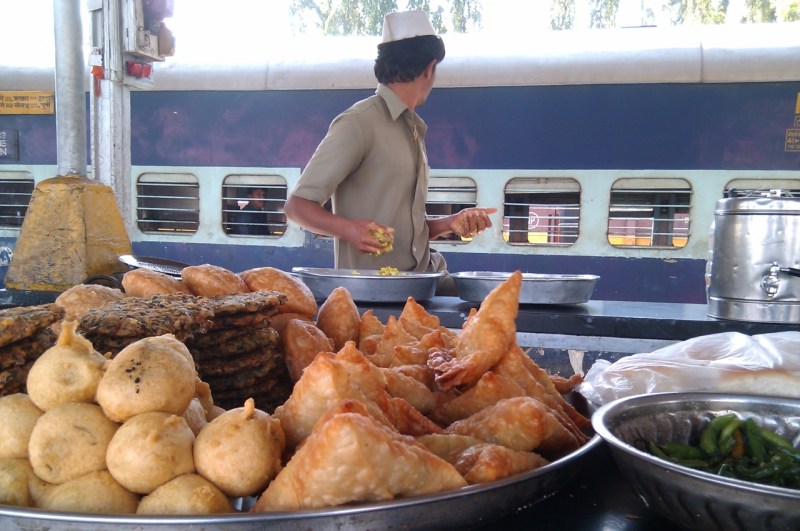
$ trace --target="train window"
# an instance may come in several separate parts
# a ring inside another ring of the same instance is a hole
[[[476,207],[477,201],[477,187],[473,179],[465,177],[438,177],[430,176],[426,209],[427,216],[432,218],[448,216],[466,208]],[[460,242],[466,242],[472,239],[451,234],[440,238]]]
[[[33,177],[30,173],[22,171],[0,171],[0,228],[18,228],[22,225],[34,187],[34,181]]]
[[[284,207],[287,197],[287,184],[284,177],[277,175],[227,175],[223,181],[222,188],[222,210],[223,230],[230,235],[263,235],[280,236],[286,232],[286,218],[284,214]]]
[[[690,208],[692,191],[689,182],[683,179],[662,179],[624,178],[616,181],[611,188],[607,238],[610,244],[616,247],[641,247],[680,248],[686,245],[690,232]]]
[[[575,243],[579,235],[581,190],[578,182],[570,178],[513,178],[507,184],[505,190],[503,229],[504,238],[510,245],[568,246]]]
[[[758,191],[775,191],[779,190],[785,195],[796,197],[800,197],[800,180],[794,179],[735,179],[726,184],[724,192],[724,197],[728,197],[733,193],[754,193]]]
[[[137,178],[137,227],[144,232],[152,232],[193,233],[197,231],[199,224],[199,183],[197,177],[191,174],[177,173],[144,173]]]

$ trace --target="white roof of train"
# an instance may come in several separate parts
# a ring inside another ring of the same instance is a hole
[[[437,71],[437,87],[643,83],[705,83],[783,81],[800,81],[800,23],[659,28],[639,28],[541,33],[537,35],[512,35],[502,39],[468,35],[444,35],[448,55]],[[330,37],[322,39],[285,42],[279,52],[264,44],[264,51],[251,50],[251,54],[264,59],[243,59],[234,51],[226,62],[213,64],[181,53],[179,39],[176,56],[154,66],[154,90],[263,90],[372,88],[376,83],[372,70],[378,39],[374,37]],[[0,90],[45,90],[54,88],[53,64],[26,67],[0,65]]]

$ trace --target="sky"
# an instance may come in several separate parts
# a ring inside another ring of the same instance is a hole
[[[263,55],[265,49],[280,54],[286,49],[285,43],[291,36],[291,26],[286,19],[290,0],[174,0],[174,16],[166,21],[176,38],[176,58],[190,57],[196,60],[235,60],[236,56],[246,56],[251,50]],[[50,64],[54,63],[53,0],[0,0],[0,48],[4,65]],[[548,30],[550,1],[545,0],[482,0],[483,32],[489,35],[506,35]],[[641,6],[657,0],[620,0],[618,20],[619,26],[636,26],[641,22]],[[85,14],[83,32],[85,41],[89,43],[91,32],[85,0],[81,0],[81,12]],[[579,3],[576,24],[580,25],[588,17],[588,1]],[[738,12],[745,0],[730,0],[729,13]],[[398,0],[399,7],[404,8],[404,0]],[[12,50],[23,50],[13,54]]]

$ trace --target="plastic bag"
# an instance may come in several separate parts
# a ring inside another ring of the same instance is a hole
[[[641,353],[624,357],[613,363],[606,360],[598,360],[593,364],[576,390],[594,404],[601,405],[622,397],[661,392],[723,392],[793,397],[800,397],[800,332],[791,331],[750,336],[736,332],[728,332],[697,337],[662,348],[651,353]]]

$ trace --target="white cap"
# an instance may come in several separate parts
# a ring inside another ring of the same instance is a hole
[[[419,36],[432,35],[437,35],[427,15],[424,11],[414,11],[396,12],[385,15],[384,19],[382,43],[386,43]]]

